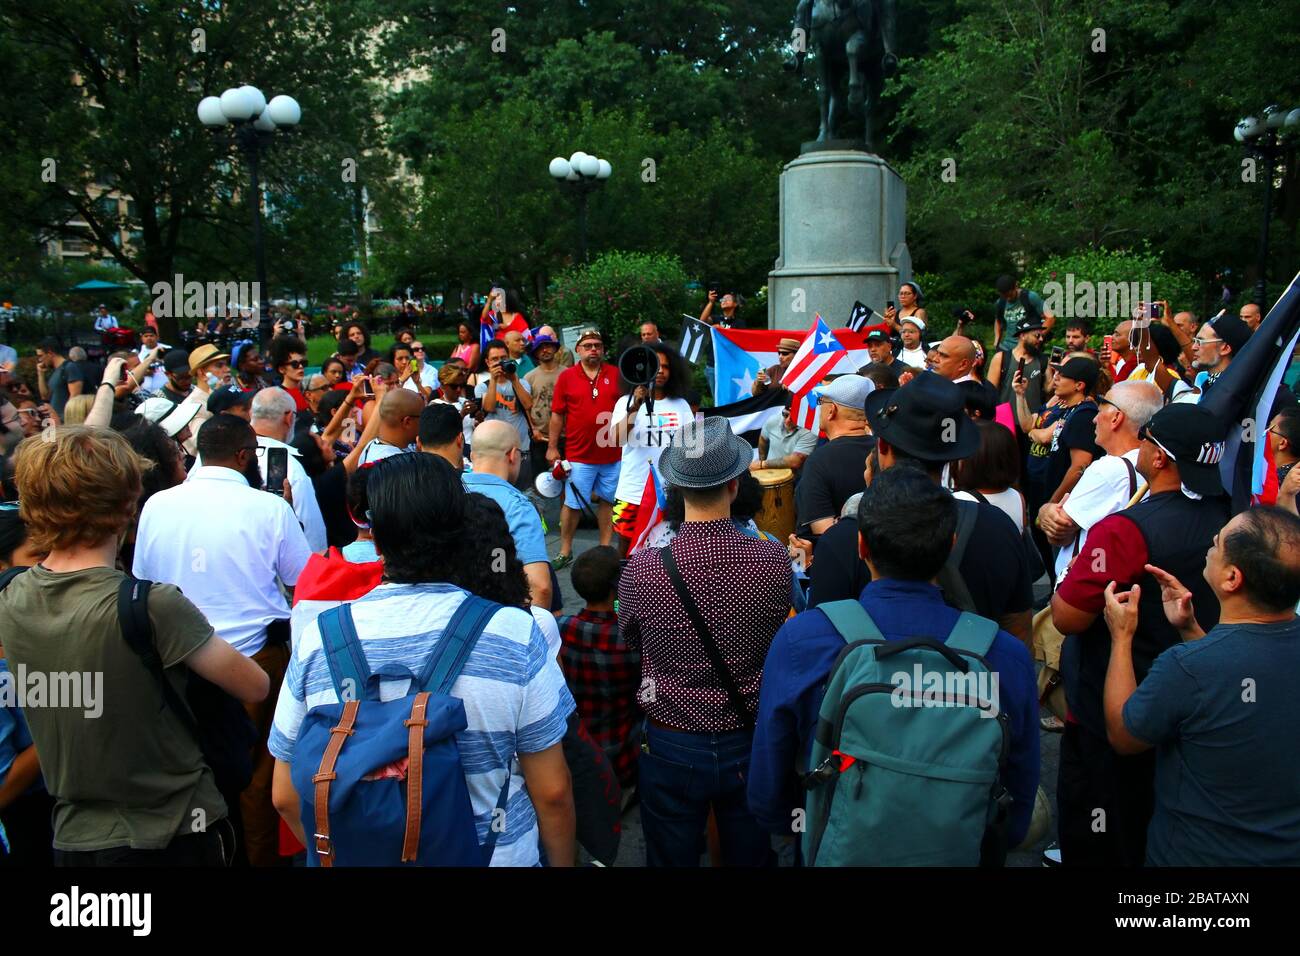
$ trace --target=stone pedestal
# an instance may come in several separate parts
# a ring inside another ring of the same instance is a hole
[[[847,322],[856,299],[882,313],[888,300],[896,300],[900,281],[911,279],[911,261],[905,238],[906,188],[901,178],[882,158],[858,149],[821,149],[806,152],[786,166],[780,178],[780,252],[768,281],[768,328],[805,330],[811,325],[814,313],[819,313],[831,328],[840,328]]]

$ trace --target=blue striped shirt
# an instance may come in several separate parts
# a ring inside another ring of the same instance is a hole
[[[464,702],[468,725],[457,739],[481,842],[485,842],[507,770],[511,777],[505,824],[500,833],[492,863],[496,866],[531,866],[539,864],[537,818],[514,756],[542,751],[560,742],[575,704],[554,655],[548,652],[546,640],[527,610],[506,607],[490,620],[450,693]],[[449,584],[383,584],[351,604],[354,623],[371,671],[376,673],[386,664],[400,664],[417,673],[434,649],[466,592]],[[278,701],[269,742],[270,752],[278,759],[291,763],[298,734],[307,711],[314,706],[338,703],[315,617],[294,615],[293,651]],[[408,695],[410,680],[380,681],[380,699],[388,701]],[[321,612],[335,604],[318,602]]]

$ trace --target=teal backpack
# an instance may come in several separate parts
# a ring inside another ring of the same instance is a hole
[[[995,622],[963,612],[945,643],[929,636],[887,642],[859,601],[844,600],[819,605],[846,643],[832,667],[819,715],[808,774],[803,777],[808,795],[804,858],[810,866],[956,866],[1001,865],[1006,857],[1005,833],[1010,797],[1002,783],[1009,747],[1009,723],[998,702],[997,677],[984,659],[999,630]]]

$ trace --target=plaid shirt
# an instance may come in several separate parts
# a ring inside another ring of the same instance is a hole
[[[624,790],[634,782],[639,740],[635,730],[640,718],[637,696],[640,680],[640,652],[628,649],[619,631],[617,617],[613,612],[583,610],[579,614],[557,618],[563,643],[560,655],[561,664],[581,717],[591,736],[607,755]]]

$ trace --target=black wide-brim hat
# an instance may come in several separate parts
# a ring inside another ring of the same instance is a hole
[[[718,416],[709,416],[699,423],[689,423],[675,433],[668,448],[661,455],[658,466],[660,474],[667,484],[683,488],[702,489],[718,487],[743,474],[753,459],[753,446],[732,432],[728,419]]]
[[[978,426],[965,414],[965,400],[961,389],[949,380],[931,371],[924,371],[902,388],[876,391],[866,398],[864,410],[873,434],[911,456],[927,462],[947,462],[968,458],[980,448]]]

